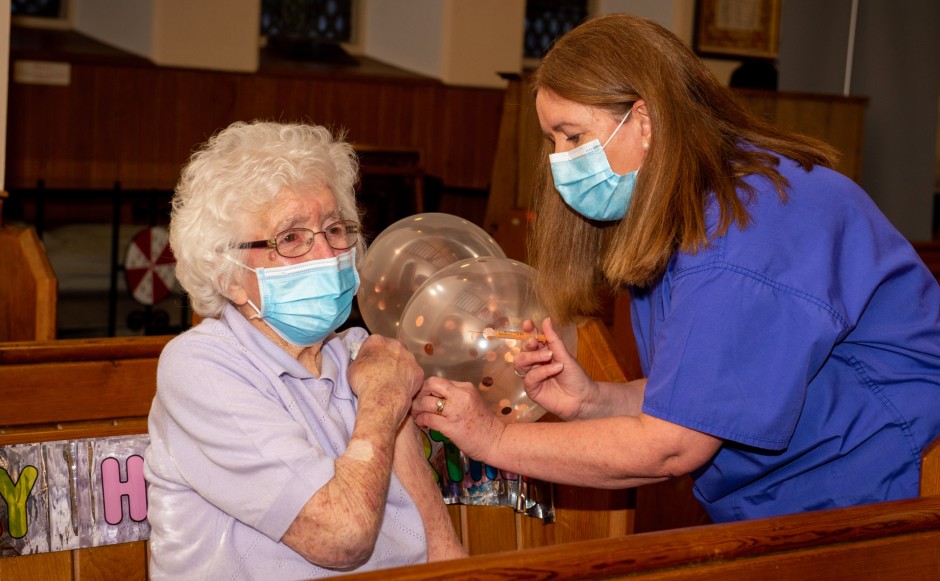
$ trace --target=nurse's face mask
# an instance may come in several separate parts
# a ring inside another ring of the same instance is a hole
[[[596,139],[566,152],[550,154],[549,159],[555,186],[567,204],[578,213],[589,219],[608,221],[624,218],[632,196],[638,171],[636,170],[620,176],[612,170],[605,152],[606,147],[627,120],[632,111],[632,107],[623,117],[618,125],[603,145]]]

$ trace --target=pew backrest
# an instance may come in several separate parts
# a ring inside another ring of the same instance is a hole
[[[0,341],[27,341],[56,339],[57,280],[41,242],[34,229],[2,225],[0,229],[0,304]]]
[[[146,433],[146,420],[156,388],[156,366],[161,351],[172,336],[136,337],[0,343],[0,441],[3,445],[32,442],[141,433]]]
[[[856,581],[872,579],[940,579],[940,496],[926,497],[732,523],[710,525],[539,548],[387,570],[349,576],[348,581],[457,579],[504,580],[514,579],[593,580],[597,579],[694,580],[708,579],[743,580],[842,579]]]
[[[146,418],[156,389],[156,368],[159,355],[171,336],[8,342],[0,345],[0,446],[41,443],[147,434]],[[42,579],[72,581],[99,579],[147,579],[148,546],[145,540],[131,542],[16,556],[0,557],[0,579]]]

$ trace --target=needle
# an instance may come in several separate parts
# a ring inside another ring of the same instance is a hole
[[[481,333],[485,339],[506,339],[525,340],[534,336],[538,342],[546,343],[547,339],[544,334],[526,333],[521,331],[495,330],[491,328],[487,328],[480,332],[473,332],[476,333]]]

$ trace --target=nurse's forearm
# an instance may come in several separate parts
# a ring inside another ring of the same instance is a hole
[[[497,442],[488,451],[486,457],[478,459],[491,466],[535,478],[558,483],[609,489],[633,487],[662,481],[691,471],[705,463],[718,449],[721,440],[645,415],[635,417],[623,416],[583,421],[516,424],[508,425]]]

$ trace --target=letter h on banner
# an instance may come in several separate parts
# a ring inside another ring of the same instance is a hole
[[[139,522],[146,519],[147,513],[146,487],[143,472],[144,459],[139,455],[134,455],[127,458],[127,480],[121,480],[119,461],[112,457],[104,459],[101,464],[103,496],[105,519],[108,524],[115,525],[119,524],[124,518],[122,503],[122,497],[127,495],[130,517],[134,521]]]

